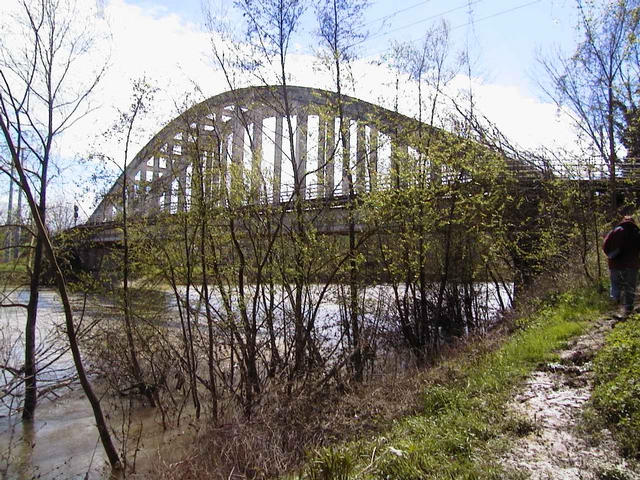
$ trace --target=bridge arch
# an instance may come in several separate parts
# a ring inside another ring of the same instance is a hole
[[[296,86],[288,86],[286,100],[281,87],[260,86],[225,92],[189,108],[162,129],[144,146],[127,167],[127,201],[135,213],[174,212],[189,209],[193,180],[197,175],[206,175],[205,192],[213,202],[233,202],[233,191],[242,191],[240,202],[288,203],[294,196],[310,200],[334,199],[346,196],[348,192],[359,193],[399,183],[402,165],[415,156],[416,135],[427,130],[441,140],[451,135],[428,126],[408,117],[364,101],[342,95],[340,99],[344,129],[344,142],[339,141],[338,94],[319,89]],[[107,193],[89,218],[89,224],[114,221],[120,210],[124,172]],[[289,136],[289,124],[294,134]]]

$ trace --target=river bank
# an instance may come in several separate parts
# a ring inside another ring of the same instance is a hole
[[[610,327],[606,299],[594,291],[565,294],[554,305],[544,306],[534,314],[517,322],[518,329],[493,348],[473,356],[463,354],[440,364],[424,382],[422,400],[417,413],[401,420],[372,439],[333,446],[312,457],[306,467],[307,474],[329,472],[325,478],[415,478],[472,478],[484,480],[523,480],[539,470],[546,472],[532,478],[548,478],[637,479],[638,464],[613,455],[621,449],[604,436],[600,437],[587,432],[582,437],[576,433],[588,394],[589,382],[580,375],[566,382],[552,376],[558,375],[564,378],[564,372],[588,372],[589,347],[597,350]],[[565,476],[564,468],[573,476]],[[527,401],[533,402],[528,409]]]
[[[450,347],[435,367],[425,370],[406,371],[384,378],[359,390],[341,394],[322,392],[325,410],[320,402],[303,411],[282,408],[281,415],[288,415],[289,435],[296,439],[297,429],[319,429],[306,432],[315,441],[305,444],[305,449],[318,452],[319,457],[311,457],[311,467],[301,467],[305,475],[311,475],[309,468],[348,467],[350,476],[373,478],[382,473],[393,477],[418,472],[425,478],[436,478],[445,472],[455,477],[472,473],[480,479],[503,478],[510,466],[497,464],[491,453],[506,452],[516,439],[534,432],[536,424],[517,412],[505,414],[515,387],[539,365],[554,364],[559,358],[557,351],[571,338],[590,329],[605,305],[597,297],[574,294],[552,307],[546,307],[532,318],[516,322],[514,331],[499,330]],[[258,415],[249,423],[210,429],[203,420],[197,424],[184,417],[180,427],[162,433],[157,411],[137,404],[128,419],[109,413],[109,421],[116,433],[131,427],[128,446],[130,453],[138,449],[137,478],[179,478],[188,471],[228,477],[209,462],[221,439],[247,445],[270,426]],[[109,478],[89,411],[83,408],[80,391],[75,391],[49,406],[41,405],[32,433],[17,426],[12,438],[19,441],[4,460],[14,467],[22,464],[21,470],[11,470],[24,478],[31,478],[34,471],[46,478],[101,478]],[[249,455],[259,452],[266,464],[278,461],[278,452],[267,450],[283,440],[272,431],[272,446],[263,440],[242,454]],[[112,412],[108,402],[128,403],[128,398],[105,399],[105,411]],[[322,444],[334,445],[328,450],[313,450]],[[143,429],[143,436],[137,437],[136,430]],[[242,474],[235,469],[234,478]]]

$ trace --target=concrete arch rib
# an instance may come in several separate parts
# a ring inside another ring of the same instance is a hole
[[[137,215],[147,215],[157,211],[174,212],[189,209],[193,177],[206,174],[206,194],[215,202],[222,204],[240,204],[254,201],[283,203],[298,195],[306,199],[322,199],[343,196],[353,180],[356,193],[377,188],[385,182],[395,184],[390,178],[399,171],[402,159],[409,158],[411,148],[416,142],[416,132],[429,131],[440,139],[452,136],[408,117],[361,100],[343,95],[340,99],[342,118],[346,120],[341,130],[338,120],[338,95],[332,92],[299,86],[288,86],[286,90],[288,110],[285,106],[283,86],[259,86],[230,91],[212,97],[186,110],[163,128],[144,146],[127,167],[128,201]],[[114,221],[118,214],[124,173],[107,193],[89,218],[89,224]]]

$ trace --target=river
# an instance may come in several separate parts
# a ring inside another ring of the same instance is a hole
[[[3,389],[3,402],[0,406],[0,479],[110,479],[110,469],[99,439],[92,411],[78,383],[74,381],[75,370],[70,353],[63,346],[67,345],[63,334],[64,316],[59,298],[55,290],[43,289],[40,293],[38,309],[38,328],[36,340],[40,353],[50,360],[40,361],[39,390],[61,382],[68,385],[39,400],[34,422],[23,423],[19,413],[11,412],[13,395],[6,394],[13,382],[6,369],[0,385]],[[180,448],[180,439],[187,437],[185,429],[163,431],[155,409],[136,404],[130,426],[122,415],[119,403],[127,400],[102,397],[102,405],[119,449],[123,447],[120,440],[123,427],[131,427],[129,438],[140,438],[141,442],[136,464],[138,471],[150,468],[160,448],[166,460],[177,459],[184,453]],[[22,364],[24,352],[22,334],[26,311],[20,307],[0,308],[2,327],[2,352],[4,364],[16,368]],[[26,302],[28,295],[25,290],[11,294],[11,302]],[[84,298],[76,294],[72,299],[76,312],[81,312]],[[99,395],[101,388],[99,379],[93,378],[94,385]],[[58,344],[56,348],[44,350],[47,343]],[[21,395],[20,389],[13,388],[15,396]],[[87,315],[83,322],[89,323],[92,319]],[[95,305],[98,300],[94,298],[90,300]]]
[[[22,393],[15,387],[8,369],[3,369],[4,375],[0,380],[3,395],[0,404],[0,479],[109,479],[110,469],[101,445],[90,406],[74,379],[75,372],[70,353],[65,351],[64,320],[63,312],[56,291],[44,289],[40,293],[37,342],[43,356],[51,360],[40,362],[39,389],[62,383],[66,386],[51,393],[47,398],[39,400],[35,420],[27,425],[22,423],[19,413],[11,412],[12,400]],[[122,448],[123,429],[130,428],[128,439],[140,440],[136,462],[137,471],[148,471],[161,458],[165,461],[177,461],[185,456],[196,432],[187,411],[179,429],[163,430],[158,411],[140,404],[134,406],[130,417],[122,418],[122,404],[130,398],[107,398],[103,396],[102,405],[112,429],[118,448]],[[24,355],[22,333],[26,312],[20,307],[0,308],[2,327],[0,331],[0,359],[6,367],[17,368],[22,364]],[[91,310],[107,306],[102,298],[90,297],[82,325],[89,325],[92,320]],[[328,318],[338,314],[338,305],[328,301],[318,318]],[[85,303],[85,297],[75,294],[72,298],[77,321]],[[28,297],[27,291],[16,291],[10,295],[10,301],[25,303]],[[175,308],[175,300],[167,293],[167,308]],[[101,395],[100,380],[94,376],[92,381]],[[497,304],[494,300],[489,302],[494,309]],[[127,447],[130,452],[135,446],[130,443]],[[15,395],[6,395],[9,390]]]

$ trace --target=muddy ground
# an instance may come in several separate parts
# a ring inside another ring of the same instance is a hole
[[[531,431],[516,441],[511,450],[501,460],[503,466],[513,473],[513,478],[585,480],[623,480],[640,479],[640,468],[637,463],[628,461],[620,456],[609,431],[601,430],[594,432],[585,426],[585,412],[590,399],[593,383],[593,375],[591,361],[594,355],[603,345],[607,334],[615,326],[616,319],[606,315],[598,321],[594,329],[570,342],[566,349],[561,352],[559,363],[541,365],[528,379],[509,407],[517,414],[521,415],[531,427]]]

